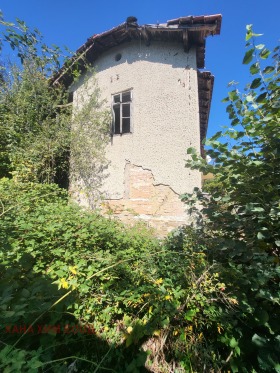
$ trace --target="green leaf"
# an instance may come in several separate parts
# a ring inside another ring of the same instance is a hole
[[[238,342],[233,336],[230,341],[230,347],[232,348],[236,348],[234,347],[238,346]]]
[[[22,292],[22,296],[26,298],[30,296],[30,291],[29,293],[28,289],[23,289]]]
[[[254,79],[250,86],[251,89],[255,89],[259,87],[260,86],[262,81],[261,78],[257,78],[255,79]]]
[[[246,34],[245,41],[247,41],[251,39],[253,35],[252,36],[252,32],[247,32]]]
[[[195,309],[190,309],[192,310],[188,310],[185,315],[185,319],[189,321],[191,321],[193,319],[197,312]]]
[[[260,45],[256,45],[255,48],[259,50],[261,50],[266,46],[263,44],[258,44]]]
[[[266,92],[261,94],[257,97],[256,102],[259,103],[265,103],[266,101],[267,94]]]
[[[259,54],[262,59],[267,59],[271,52],[266,48],[265,48],[259,53],[261,54]]]
[[[239,97],[236,90],[229,92],[228,94],[231,101],[236,101]]]
[[[267,340],[263,337],[259,336],[258,334],[254,334],[252,338],[252,340],[253,344],[257,345],[259,347],[265,347],[265,346],[267,342]]]
[[[261,240],[265,239],[265,236],[260,232],[257,233],[257,237],[260,241]]]
[[[4,311],[2,314],[5,316],[3,317],[8,317],[8,318],[13,316],[15,313],[15,311]]]
[[[272,66],[267,66],[263,71],[264,74],[269,74],[275,71],[275,68]]]
[[[241,352],[241,351],[239,346],[236,346],[235,348],[235,352],[236,352],[239,357]]]
[[[224,103],[229,101],[229,97],[224,98],[221,102],[223,102]]]
[[[35,369],[37,369],[44,365],[43,363],[37,360],[37,357],[36,357],[32,359],[29,363],[30,368]]]
[[[264,208],[256,206],[253,206],[251,210],[253,212],[264,212],[265,211]],[[257,164],[257,160],[256,162],[253,163],[256,164]],[[259,163],[262,164],[262,162]]]
[[[245,40],[246,41],[250,40],[253,35],[252,30],[252,24],[248,25],[246,25],[246,31],[247,29]]]
[[[237,373],[239,370],[237,365],[235,361],[231,360],[230,361],[230,365],[232,372],[233,373]]]
[[[196,154],[197,153],[195,148],[191,147],[187,149],[187,154]]]
[[[210,138],[210,140],[216,140],[221,137],[222,133],[222,131],[218,131],[217,133]]]
[[[250,68],[250,73],[253,75],[259,73],[260,69],[259,68],[259,64],[257,63],[255,63],[251,65]]]
[[[269,315],[267,311],[263,309],[259,309],[261,310],[257,310],[255,314],[255,318],[260,325],[263,325],[267,323],[269,319]]]
[[[252,61],[253,57],[254,49],[251,49],[247,51],[243,59],[243,63],[242,61],[243,64],[248,64]]]

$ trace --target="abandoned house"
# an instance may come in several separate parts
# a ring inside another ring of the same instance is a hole
[[[205,16],[187,16],[171,20],[163,24],[148,24],[139,26],[135,17],[128,17],[126,22],[108,31],[90,37],[73,58],[73,64],[83,56],[79,63],[80,69],[85,72],[86,68],[85,60],[95,67],[97,80],[101,93],[112,113],[112,121],[111,138],[106,147],[106,156],[109,162],[102,188],[104,195],[102,206],[104,212],[109,211],[123,221],[128,223],[143,220],[156,229],[159,235],[164,235],[179,225],[186,224],[188,218],[179,196],[201,186],[202,177],[199,172],[185,168],[186,150],[191,146],[202,152],[202,141],[206,135],[214,78],[210,72],[200,71],[205,66],[205,43],[206,37],[219,34],[221,26],[221,14]],[[56,81],[69,85],[73,82],[68,67],[63,67],[56,77]],[[73,107],[77,106],[79,94],[85,89],[82,76],[78,83],[73,84]],[[78,201],[85,205],[79,186],[72,185]],[[87,86],[91,84],[91,77],[87,81]]]

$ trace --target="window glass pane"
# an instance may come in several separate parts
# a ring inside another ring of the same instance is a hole
[[[112,107],[114,116],[114,121],[113,126],[114,134],[129,133],[131,132],[131,107],[132,92],[130,91],[126,91],[121,93],[113,95],[113,103]]]
[[[114,103],[116,103],[120,102],[120,95],[115,95],[114,98]]]
[[[121,106],[117,105],[113,107],[115,120],[114,123],[114,133],[116,134],[120,134],[120,107]]]
[[[130,116],[130,104],[123,104],[122,107],[122,116],[125,117],[129,118]]]
[[[131,92],[126,92],[122,94],[122,102],[130,102],[131,100]]]
[[[123,118],[122,121],[122,133],[129,133],[130,131],[130,118]]]

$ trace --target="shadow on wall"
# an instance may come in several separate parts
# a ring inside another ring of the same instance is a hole
[[[105,107],[106,101],[100,99],[100,92],[93,71],[91,72],[81,78],[79,85],[83,84],[83,88],[75,92],[75,106],[73,112],[71,139],[70,170],[70,193],[75,200],[81,205],[92,208],[96,208],[102,197],[101,189],[104,181],[108,176],[107,170],[110,162],[106,159],[106,147],[111,138],[111,126],[112,120],[110,111]]]
[[[147,46],[140,41],[133,43],[126,43],[111,49],[109,51],[105,52],[95,61],[96,71],[100,72],[112,68],[112,66],[117,66],[123,64],[123,63],[132,64],[139,61],[146,61],[150,63],[161,64],[167,64],[175,68],[192,68],[196,69],[196,52],[195,48],[191,48],[188,53],[185,52],[181,43],[157,42],[148,46]]]

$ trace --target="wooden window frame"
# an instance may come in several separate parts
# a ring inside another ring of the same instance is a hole
[[[132,133],[132,88],[127,90],[123,91],[112,95],[112,108],[113,120],[112,131],[113,135],[121,135],[129,133]],[[125,128],[125,121],[128,122],[127,128]],[[125,110],[129,110],[129,114],[125,114]],[[124,98],[129,94],[129,98]],[[128,109],[124,108],[128,107]]]

